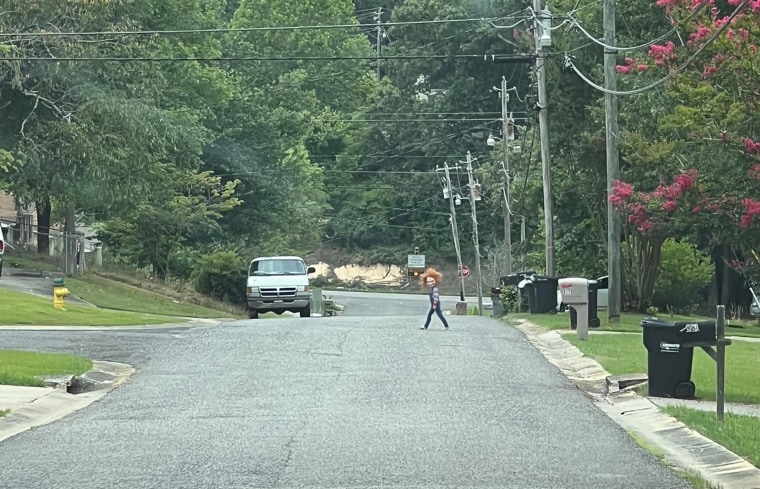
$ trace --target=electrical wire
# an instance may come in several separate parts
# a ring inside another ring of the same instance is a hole
[[[82,57],[37,57],[21,56],[19,57],[0,57],[0,61],[22,61],[29,62],[34,61],[57,62],[225,62],[248,61],[273,62],[311,61],[376,61],[378,56],[304,56],[274,57],[252,56],[217,57]],[[508,55],[496,55],[490,54],[461,54],[439,55],[430,54],[424,55],[396,55],[380,57],[381,60],[410,59],[482,59],[488,62],[489,55],[494,61],[496,56],[510,56]]]
[[[565,54],[565,66],[570,68],[585,82],[593,88],[604,93],[620,96],[634,95],[645,92],[657,87],[679,74],[686,68],[730,25],[732,20],[742,11],[744,7],[748,4],[749,0],[744,0],[732,13],[723,25],[719,28],[681,65],[664,77],[644,87],[627,91],[620,91],[610,90],[595,83],[587,77],[570,61],[570,57]]]
[[[579,30],[594,43],[599,45],[608,50],[621,53],[635,51],[646,48],[669,37],[671,35],[678,32],[678,26],[674,27],[669,31],[651,41],[635,46],[625,47],[613,46],[605,43],[595,37],[584,28],[577,19],[576,19],[569,14],[568,15],[572,20],[571,24]],[[705,8],[708,4],[705,2],[692,11],[681,23],[685,23],[695,17],[699,12]]]
[[[101,36],[115,36],[172,35],[187,34],[220,33],[255,32],[314,30],[373,28],[378,28],[376,23],[353,23],[349,24],[315,25],[269,26],[230,28],[188,29],[166,30],[122,31],[88,31],[76,32],[52,31],[20,32],[10,33],[6,32],[0,33],[0,38],[56,37]],[[506,17],[488,18],[437,19],[433,20],[387,22],[380,24],[383,26],[426,25],[497,21]]]

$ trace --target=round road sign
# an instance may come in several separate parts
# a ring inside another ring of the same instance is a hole
[[[463,265],[462,268],[461,272],[463,277],[465,278],[468,277],[470,272],[468,267],[465,265]]]

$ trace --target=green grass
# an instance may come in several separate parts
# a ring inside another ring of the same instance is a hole
[[[36,376],[51,375],[79,375],[91,369],[93,363],[88,359],[72,355],[64,354],[41,353],[26,351],[0,350],[0,384],[22,386],[44,386],[44,383]]]
[[[553,330],[570,328],[570,318],[569,313],[553,314],[536,314],[523,313],[506,315],[504,320],[523,319],[542,327]],[[642,329],[640,325],[641,319],[650,315],[638,313],[622,313],[619,323],[609,323],[605,310],[600,310],[598,314],[602,325],[597,330],[607,331],[641,333]],[[756,322],[740,321],[731,321],[726,330],[726,336],[737,336],[760,337],[760,329]],[[664,314],[659,314],[659,318],[666,321],[703,320],[715,319],[713,318]]]
[[[730,413],[726,413],[723,422],[717,421],[715,413],[690,409],[678,406],[669,406],[663,409],[668,414],[674,417],[692,429],[709,438],[747,460],[755,466],[760,467],[760,418]]]
[[[192,304],[182,303],[166,296],[92,274],[88,274],[81,278],[70,278],[66,280],[66,285],[73,294],[98,307],[126,311],[173,316],[204,318],[228,318],[233,316],[224,312]]]
[[[630,373],[647,373],[647,352],[642,343],[642,336],[631,334],[591,336],[587,342],[580,342],[574,334],[566,334],[562,336],[577,347],[586,355],[596,360],[609,372],[614,375]],[[726,349],[726,401],[756,404],[760,404],[760,385],[757,381],[757,374],[760,369],[760,344],[736,341]],[[696,395],[701,398],[715,401],[716,383],[715,363],[702,349],[695,349],[692,376],[692,380],[696,385]]]
[[[4,417],[5,416],[11,412],[8,410],[0,410],[0,418]]]
[[[51,259],[47,260],[41,259],[34,255],[28,255],[12,251],[8,251],[5,255],[4,260],[4,267],[19,268],[19,269],[34,270],[42,272],[57,272],[62,273],[64,269],[62,257],[56,257],[56,260]]]
[[[75,326],[125,326],[159,324],[178,322],[177,318],[169,316],[160,316],[128,312],[114,311],[67,303],[65,311],[54,309],[52,298],[46,299],[18,292],[0,289],[0,304],[6,304],[10,307],[3,307],[0,316],[0,325]]]

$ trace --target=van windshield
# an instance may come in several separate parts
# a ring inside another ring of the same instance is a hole
[[[264,260],[254,261],[251,265],[249,271],[249,275],[306,275],[306,267],[302,261],[294,259],[273,259],[271,260]]]

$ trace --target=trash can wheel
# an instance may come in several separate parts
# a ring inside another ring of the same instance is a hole
[[[589,326],[592,328],[599,328],[601,325],[600,320],[597,316],[596,318],[591,318],[589,322]]]
[[[677,385],[675,391],[675,397],[679,399],[690,399],[694,397],[695,393],[695,384],[689,380],[688,382],[682,382]]]

